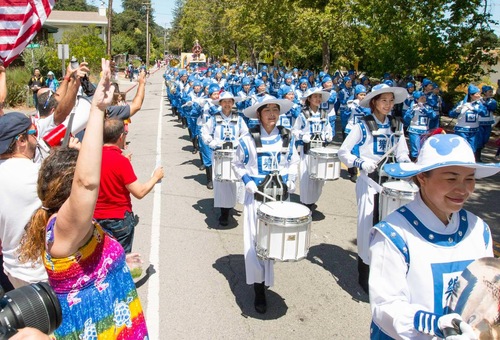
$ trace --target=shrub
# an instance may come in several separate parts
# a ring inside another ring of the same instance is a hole
[[[24,67],[16,67],[12,68],[8,68],[6,73],[7,77],[7,95],[6,102],[7,106],[12,107],[23,105],[30,103],[32,106],[32,92],[29,90],[27,85],[30,79],[31,75],[30,70]]]

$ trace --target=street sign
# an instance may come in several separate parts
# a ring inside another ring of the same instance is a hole
[[[31,49],[36,48],[40,48],[40,44],[32,43],[31,43],[27,45],[26,48]]]
[[[58,58],[63,60],[68,58],[69,56],[69,45],[67,44],[57,44],[58,50]]]

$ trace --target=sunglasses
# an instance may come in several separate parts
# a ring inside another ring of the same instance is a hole
[[[26,134],[29,135],[34,135],[34,137],[38,137],[38,132],[36,128],[35,129],[31,129],[27,130]]]

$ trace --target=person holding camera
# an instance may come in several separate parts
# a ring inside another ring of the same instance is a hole
[[[34,107],[37,108],[38,106],[38,95],[37,97],[38,92],[41,88],[45,87],[45,79],[41,74],[39,68],[34,68],[34,73],[30,80],[28,84],[29,89],[32,91],[33,95]]]
[[[42,163],[38,180],[38,192],[42,205],[33,215],[26,228],[26,233],[21,241],[20,261],[32,261],[42,257],[50,283],[60,302],[62,310],[62,323],[54,332],[55,338],[73,338],[78,339],[86,332],[93,332],[96,338],[141,339],[147,338],[148,334],[144,315],[132,277],[126,263],[125,252],[119,242],[105,232],[93,218],[94,210],[98,196],[101,170],[103,143],[103,128],[106,108],[110,105],[114,90],[110,82],[111,73],[109,63],[103,59],[102,63],[103,75],[93,97],[85,136],[79,151],[65,147],[56,148]]]

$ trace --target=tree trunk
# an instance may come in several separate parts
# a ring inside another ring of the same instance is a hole
[[[330,63],[330,58],[331,58],[329,45],[327,40],[323,38],[322,41],[322,67],[325,72],[328,72],[329,67]]]

